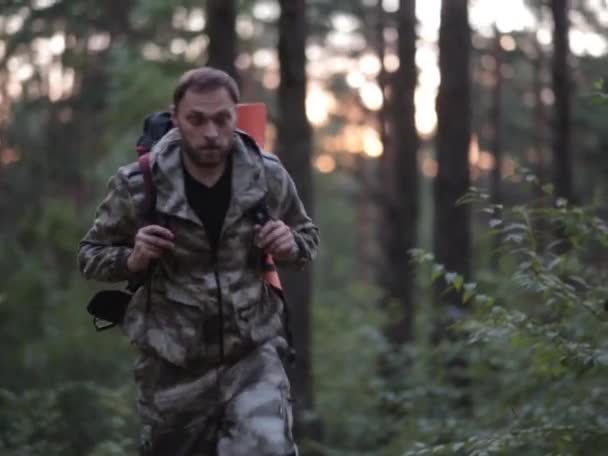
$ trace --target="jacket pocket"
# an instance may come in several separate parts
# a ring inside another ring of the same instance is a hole
[[[202,309],[205,303],[209,298],[208,293],[201,287],[194,284],[188,284],[169,282],[165,282],[162,290],[158,290],[165,296],[168,301],[172,301],[177,303],[195,307]]]

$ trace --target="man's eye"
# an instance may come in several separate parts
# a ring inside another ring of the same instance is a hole
[[[228,116],[219,116],[213,119],[217,125],[224,125],[226,124],[228,120]]]
[[[187,118],[190,124],[195,125],[200,125],[202,124],[204,120],[202,116],[198,115],[192,115]]]

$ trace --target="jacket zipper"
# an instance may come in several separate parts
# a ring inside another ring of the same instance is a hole
[[[219,269],[218,258],[218,254],[219,246],[215,246],[214,249],[212,259],[213,268],[216,285],[216,294],[218,306],[219,325],[220,325],[219,331],[220,359],[220,363],[223,364],[225,355],[224,338],[224,317],[223,300],[221,288],[221,283]],[[219,245],[219,239],[218,242]]]
[[[223,303],[219,270],[218,252],[219,248],[219,239],[218,241],[218,245],[213,247],[212,260],[215,281],[216,283],[216,292],[218,307],[219,324],[220,326],[219,330],[220,360],[220,366],[214,369],[215,375],[216,399],[218,406],[222,401],[222,396],[221,381],[220,377],[221,373],[221,367],[224,363],[225,352],[224,343],[224,314]],[[216,433],[219,433],[222,426],[223,418],[223,410],[220,406],[216,415]]]

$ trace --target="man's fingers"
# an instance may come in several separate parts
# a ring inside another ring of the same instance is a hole
[[[143,227],[139,232],[148,235],[156,235],[168,240],[174,240],[174,234],[168,229],[164,227],[157,225],[150,225]]]
[[[256,237],[256,242],[259,248],[266,248],[279,237],[285,233],[290,231],[289,227],[284,223],[280,221],[273,221],[269,222],[261,228]]]
[[[269,251],[270,255],[274,257],[282,257],[292,251],[292,244],[288,242],[277,245],[273,245],[273,246]]]
[[[291,254],[295,244],[291,230],[284,222],[278,220],[269,222],[257,230],[256,237],[256,245],[262,249],[273,255],[284,256]]]
[[[153,246],[147,246],[142,248],[142,253],[147,257],[151,259],[158,259],[163,255],[164,251],[163,249],[157,248]]]
[[[143,243],[147,245],[153,246],[158,248],[170,250],[174,249],[175,246],[174,242],[165,239],[161,237],[144,233],[140,233],[138,236],[138,240]]]
[[[283,225],[280,221],[276,221],[272,220],[263,225],[258,233],[258,238],[261,240],[265,239],[268,235],[271,232]]]
[[[281,225],[276,227],[273,231],[269,232],[263,239],[262,237],[260,244],[261,248],[266,248],[271,245],[276,241],[281,238],[289,235],[289,228],[284,225]]]
[[[295,244],[290,241],[286,241],[279,244],[275,244],[269,252],[272,256],[277,257],[283,257],[294,252],[295,248]]]
[[[292,239],[291,232],[287,231],[277,238],[270,243],[267,249],[270,253],[276,253],[280,251],[283,251],[290,248],[292,244]]]

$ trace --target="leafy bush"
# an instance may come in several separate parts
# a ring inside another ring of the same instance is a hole
[[[339,287],[353,271],[348,269],[331,284],[321,277],[327,287],[321,287],[315,303],[317,400],[325,430],[325,441],[312,446],[319,454],[334,455],[527,455],[596,455],[608,446],[608,397],[605,383],[608,355],[605,335],[608,297],[608,273],[607,266],[608,226],[599,216],[599,207],[578,207],[554,196],[552,185],[543,186],[525,169],[521,180],[533,186],[533,194],[541,195],[537,201],[507,207],[491,205],[489,195],[475,188],[460,203],[476,205],[488,225],[487,236],[498,238],[498,270],[477,270],[475,283],[434,263],[433,255],[422,250],[412,251],[412,258],[420,264],[421,299],[417,307],[417,340],[397,353],[389,352],[381,336],[383,318],[374,304],[376,296],[364,287]],[[463,317],[428,304],[433,285],[457,292],[468,313]],[[440,314],[452,316],[451,337],[436,345],[429,336]],[[378,357],[390,360],[397,374],[389,378],[378,376]],[[454,383],[454,370],[464,381]],[[463,361],[456,369],[452,364],[455,359]]]
[[[0,450],[3,455],[10,456],[56,456],[74,455],[103,456],[132,454],[134,450],[134,440],[128,436],[134,432],[132,419],[130,393],[127,388],[112,390],[90,383],[74,383],[55,388],[28,390],[18,394],[0,389]]]
[[[510,208],[489,204],[489,195],[474,188],[462,203],[481,203],[481,211],[489,215],[490,233],[499,237],[504,268],[495,276],[477,283],[466,283],[460,275],[444,271],[442,265],[434,264],[432,255],[419,250],[412,253],[419,263],[430,264],[432,280],[443,280],[448,288],[458,291],[463,302],[471,306],[471,315],[454,325],[453,330],[466,336],[467,344],[461,349],[468,362],[467,371],[470,381],[467,388],[475,406],[471,416],[455,417],[453,425],[460,430],[448,439],[440,441],[430,436],[404,454],[411,455],[439,454],[496,455],[525,454],[596,454],[608,445],[608,402],[605,385],[608,363],[608,345],[604,336],[607,321],[608,285],[606,264],[608,241],[608,224],[597,215],[597,209],[572,206],[565,200],[553,197],[552,186],[543,186],[544,200],[554,204],[518,205]],[[525,181],[535,184],[536,178],[527,172]]]

